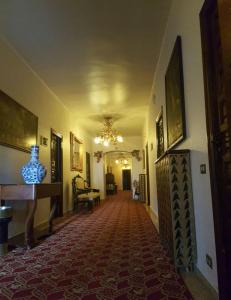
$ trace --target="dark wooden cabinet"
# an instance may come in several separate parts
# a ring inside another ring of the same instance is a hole
[[[195,230],[194,213],[191,180],[190,155],[190,150],[176,150],[174,151],[169,151],[158,160],[156,162],[157,188],[159,223],[159,228],[161,241],[170,256],[173,260],[176,267],[181,270],[193,270],[196,262],[196,245]]]
[[[117,192],[117,187],[115,183],[114,174],[110,173],[107,173],[106,176],[106,193],[107,195],[114,194]]]

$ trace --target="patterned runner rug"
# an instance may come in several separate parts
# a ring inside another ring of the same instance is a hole
[[[56,233],[45,240],[38,246],[31,250],[24,251],[19,249],[12,252],[0,260],[0,300],[11,299],[29,299],[34,300],[38,299],[59,300],[57,299],[108,300],[114,299],[121,300],[138,300],[142,299],[155,300],[188,300],[192,299],[180,276],[176,273],[165,252],[160,244],[158,235],[143,205],[130,199],[130,193],[124,192],[111,197],[99,208],[91,214],[75,215],[70,221],[56,227]]]

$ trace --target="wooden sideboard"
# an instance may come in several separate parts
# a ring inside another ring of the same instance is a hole
[[[37,200],[43,198],[51,197],[53,196],[57,196],[61,194],[62,184],[60,183],[45,183],[43,184],[19,184],[21,185],[13,184],[0,184],[0,200],[21,201],[28,201],[28,209],[27,216],[25,222],[25,246],[29,249],[33,246],[34,242],[34,235],[33,231],[34,221],[34,215],[36,210],[37,204]],[[50,212],[49,221],[48,219],[49,225],[49,233],[53,232],[52,231],[52,222],[57,203],[58,202],[54,202]]]
[[[190,150],[173,150],[167,152],[161,157],[156,162],[157,190],[159,222],[159,228],[161,241],[165,248],[167,249],[170,256],[172,258],[177,269],[186,270],[193,270],[195,265],[197,256],[196,251],[196,243],[195,230],[194,213],[191,178],[190,154]]]

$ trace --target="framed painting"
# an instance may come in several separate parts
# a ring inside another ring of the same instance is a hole
[[[185,119],[184,93],[183,72],[182,57],[182,53],[181,38],[182,37],[178,36],[175,43],[174,47],[169,64],[167,70],[165,78],[166,100],[166,111],[167,133],[167,146],[169,150],[174,147],[184,140],[186,136]]]
[[[157,154],[157,158],[159,158],[163,153],[164,155],[164,134],[163,117],[163,107],[161,107],[161,110],[156,120],[156,136]]]
[[[22,151],[29,152],[32,145],[36,145],[37,143],[38,119],[39,118],[22,106],[2,91],[0,90],[0,143],[2,145],[20,150]]]
[[[70,136],[70,157],[71,167],[71,171],[77,171],[82,172],[83,170],[83,144],[71,131]]]

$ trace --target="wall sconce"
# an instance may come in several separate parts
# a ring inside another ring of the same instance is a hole
[[[139,162],[141,159],[140,154],[140,150],[133,150],[131,153],[133,157],[135,157]]]
[[[103,155],[103,151],[96,151],[98,152],[94,152],[94,157],[96,157],[97,161],[97,163],[99,163]]]

